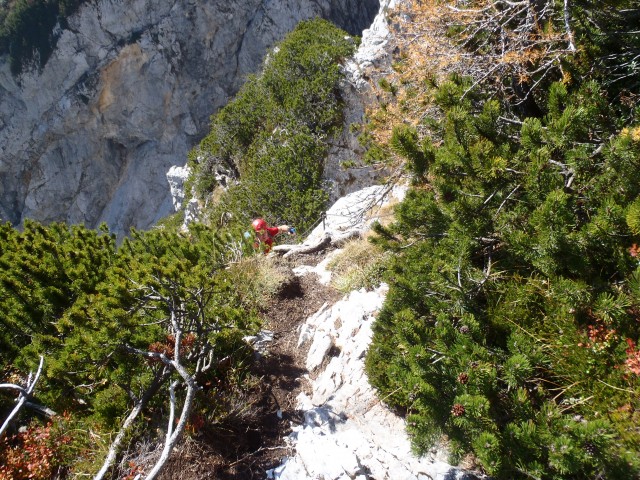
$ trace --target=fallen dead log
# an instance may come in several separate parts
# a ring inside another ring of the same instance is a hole
[[[272,248],[272,251],[285,257],[287,257],[298,254],[305,254],[314,253],[322,250],[328,247],[331,243],[331,237],[329,234],[325,234],[320,240],[312,244],[288,245],[278,245]]]
[[[330,246],[337,247],[341,246],[347,241],[354,238],[360,238],[363,233],[359,230],[352,230],[336,235],[332,235],[327,233],[319,240],[311,244],[305,244],[291,245],[287,244],[274,246],[272,250],[274,253],[287,257],[298,255],[314,253],[325,249]]]
[[[350,230],[346,232],[338,234],[333,236],[331,241],[331,245],[335,247],[340,247],[344,245],[347,241],[358,238],[362,238],[363,233],[362,230],[354,229],[355,230]]]

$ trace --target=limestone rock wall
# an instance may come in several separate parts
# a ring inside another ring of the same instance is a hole
[[[184,165],[188,151],[208,132],[210,115],[225,104],[238,89],[246,75],[257,70],[267,49],[295,27],[300,20],[320,16],[331,20],[352,34],[360,35],[378,13],[379,0],[218,0],[177,2],[165,0],[99,0],[86,3],[68,22],[68,28],[61,31],[57,47],[41,72],[31,71],[16,78],[11,75],[7,57],[0,57],[0,219],[18,225],[28,217],[44,222],[63,221],[95,227],[105,221],[116,234],[127,233],[130,227],[146,229],[173,209],[166,173],[174,165]]]
[[[389,29],[387,15],[403,0],[380,0],[379,11],[371,25],[363,31],[360,45],[353,57],[347,60],[343,66],[344,80],[341,86],[341,94],[345,104],[342,132],[333,140],[324,167],[324,178],[328,187],[330,203],[361,189],[381,182],[392,172],[378,165],[366,165],[362,158],[365,151],[358,138],[357,128],[353,131],[353,127],[366,124],[366,110],[378,103],[376,92],[378,80],[391,69],[392,53],[395,46],[395,40]]]

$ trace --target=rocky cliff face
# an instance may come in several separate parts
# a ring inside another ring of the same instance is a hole
[[[59,32],[58,46],[41,72],[29,71],[17,78],[12,77],[6,57],[0,59],[0,219],[18,225],[28,217],[44,222],[63,221],[95,227],[104,221],[118,234],[126,233],[130,227],[147,228],[173,209],[166,173],[172,165],[184,164],[188,150],[208,131],[210,114],[225,104],[237,90],[248,73],[258,70],[266,50],[295,27],[299,21],[321,15],[356,36],[371,24],[379,8],[379,0],[220,0],[175,2],[166,0],[107,0],[88,2],[68,22],[68,28]]]

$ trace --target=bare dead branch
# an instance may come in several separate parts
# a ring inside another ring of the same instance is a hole
[[[24,404],[25,407],[30,409],[35,410],[41,414],[49,418],[51,418],[57,415],[57,413],[53,410],[48,407],[38,404],[32,402],[26,401]]]
[[[197,384],[195,378],[202,363],[197,362],[196,367],[196,372],[192,375],[187,370],[181,362],[181,341],[183,332],[182,327],[175,312],[171,313],[171,322],[174,332],[175,337],[174,348],[174,358],[170,362],[173,368],[179,373],[187,387],[186,395],[178,422],[174,431],[173,429],[176,403],[175,389],[180,382],[176,381],[172,382],[169,389],[170,411],[164,447],[159,458],[147,476],[145,480],[154,480],[171,454],[184,429],[192,408],[193,402],[197,388]]]
[[[41,374],[44,362],[44,357],[40,354],[40,361],[35,377],[31,371],[27,378],[26,384],[24,387],[13,384],[1,384],[0,388],[9,388],[18,390],[20,392],[17,401],[16,405],[12,411],[9,414],[0,428],[0,437],[2,436],[8,427],[11,421],[17,414],[22,407],[26,404],[28,399],[34,391],[37,382]],[[55,413],[51,409],[50,411],[55,415]],[[40,407],[44,409],[46,407]]]
[[[164,365],[162,382],[168,379],[172,372],[177,372],[181,379],[173,381],[169,387],[169,417],[167,421],[167,430],[163,447],[159,457],[145,478],[149,480],[154,480],[168,460],[183,432],[190,414],[198,387],[196,378],[199,373],[209,368],[214,362],[213,348],[205,339],[200,346],[187,353],[183,352],[183,340],[186,333],[197,331],[202,334],[201,338],[206,338],[206,333],[212,329],[204,326],[204,312],[207,301],[204,288],[196,288],[186,291],[182,290],[179,295],[172,294],[180,287],[168,280],[164,285],[171,291],[165,295],[157,287],[146,285],[136,285],[140,292],[148,298],[152,296],[157,301],[165,303],[169,317],[165,320],[169,325],[169,330],[173,337],[173,353],[171,357],[162,352],[143,350],[130,345],[123,346],[125,350],[148,359],[159,361]],[[145,394],[145,402],[138,402],[124,424],[118,435],[110,447],[108,456],[103,467],[94,480],[100,480],[108,470],[114,461],[125,433],[150,397]],[[175,389],[181,385],[186,386],[186,393],[177,425],[175,421],[177,403]],[[186,302],[197,305],[196,314],[190,313],[187,307]],[[195,367],[192,374],[185,365],[184,361],[195,362]],[[158,384],[153,393],[161,386]]]
[[[147,476],[146,480],[154,480],[168,459],[183,431],[185,427],[190,414],[197,387],[194,376],[182,376],[187,386],[187,390],[181,414],[177,424],[175,430],[171,430],[173,425],[175,406],[175,387],[177,382],[172,383],[170,388],[171,408],[171,413],[164,447],[160,457],[152,469]]]
[[[564,0],[564,18],[565,28],[568,40],[569,48],[570,51],[575,52],[576,49],[573,38],[573,34],[570,25],[570,16],[569,9],[568,0]]]
[[[0,389],[14,389],[23,394],[27,394],[27,390],[23,387],[19,385],[7,383],[4,383],[0,384]]]
[[[522,185],[518,184],[507,196],[500,205],[495,214],[494,217],[497,216],[506,203],[511,197],[520,187]]]
[[[94,476],[94,480],[101,480],[111,467],[115,460],[126,434],[133,423],[149,401],[156,393],[159,388],[170,376],[170,371],[167,367],[158,371],[152,383],[147,389],[142,397],[134,407],[123,423],[116,437],[111,444],[106,458],[99,472]]]

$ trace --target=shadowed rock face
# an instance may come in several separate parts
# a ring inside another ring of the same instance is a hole
[[[210,115],[232,98],[247,75],[258,70],[266,50],[292,30],[299,21],[319,16],[330,20],[353,35],[360,35],[372,22],[379,9],[379,0],[221,0],[172,2],[165,0],[105,0],[85,4],[60,33],[56,49],[41,72],[27,72],[16,79],[11,75],[7,57],[0,58],[0,220],[19,225],[28,217],[42,222],[63,221],[95,227],[105,221],[116,234],[127,233],[131,227],[145,229],[173,210],[166,173],[172,165],[184,165],[187,153],[208,131]]]

